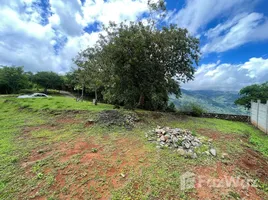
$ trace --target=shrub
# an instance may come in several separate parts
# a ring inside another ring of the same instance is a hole
[[[203,115],[201,114],[207,112],[199,105],[195,103],[191,103],[191,104],[184,105],[182,109],[180,110],[184,113],[194,116],[195,117],[199,117]]]
[[[174,103],[172,102],[171,102],[166,109],[167,112],[175,112],[176,111],[176,107]]]
[[[191,111],[192,115],[192,116],[199,117],[203,114],[202,113],[206,112],[205,111],[202,107],[196,104],[192,104],[192,113]]]

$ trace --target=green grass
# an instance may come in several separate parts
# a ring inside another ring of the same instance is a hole
[[[201,118],[187,117],[186,119],[178,120],[176,121],[171,119],[171,120],[167,117],[162,118],[164,119],[161,123],[168,126],[173,127],[179,127],[191,130],[193,131],[194,130],[197,134],[199,129],[205,129],[218,131],[227,134],[237,134],[242,136],[248,138],[248,140],[252,145],[252,147],[256,150],[260,152],[264,155],[268,157],[268,135],[259,130],[253,126],[247,123],[230,121],[218,119],[206,118]]]
[[[7,98],[7,99],[23,108],[30,108],[36,110],[50,109],[51,110],[83,110],[98,111],[110,109],[114,109],[112,105],[99,103],[98,105],[94,105],[93,103],[88,101],[78,102],[73,98],[68,98],[61,96],[54,96],[50,98],[27,98],[23,99],[13,98]]]
[[[100,173],[97,168],[88,169],[80,160],[83,155],[79,154],[71,155],[69,162],[59,162],[59,158],[66,153],[52,150],[52,154],[46,154],[46,150],[55,147],[63,143],[69,144],[78,139],[89,142],[93,141],[101,147],[89,147],[88,151],[96,155],[104,150],[105,158],[113,157],[113,152],[122,153],[122,157],[118,157],[114,166],[106,166],[100,160],[99,166],[107,170],[111,167],[115,168],[124,164],[124,154],[132,148],[131,144],[123,152],[117,151],[119,147],[114,144],[119,139],[127,139],[141,142],[145,150],[145,158],[138,158],[139,163],[146,164],[138,173],[124,167],[116,177],[122,173],[127,174],[127,183],[117,190],[110,188],[112,192],[112,199],[179,199],[187,199],[189,191],[180,191],[180,177],[183,173],[192,169],[197,166],[202,166],[212,165],[221,160],[220,156],[216,157],[199,157],[195,160],[185,159],[168,149],[157,151],[154,143],[149,143],[145,137],[145,133],[153,129],[158,125],[183,128],[193,131],[195,135],[201,136],[200,130],[216,131],[220,135],[236,135],[235,139],[231,141],[217,141],[213,143],[219,154],[227,149],[229,153],[242,153],[245,144],[268,156],[268,136],[250,125],[245,123],[214,119],[198,118],[189,117],[166,113],[159,113],[143,111],[136,111],[141,120],[131,131],[121,127],[115,126],[109,127],[97,124],[88,127],[84,126],[85,122],[96,117],[100,110],[112,109],[112,105],[100,104],[96,106],[89,102],[76,102],[73,98],[59,97],[54,97],[50,99],[19,99],[12,97],[1,97],[0,103],[0,199],[28,199],[36,196],[36,190],[39,196],[45,196],[49,199],[58,199],[60,192],[68,194],[73,184],[78,183],[82,187],[91,180],[84,179],[84,173],[96,173],[94,180],[103,184],[110,178]],[[66,177],[66,185],[59,191],[55,191],[50,187],[55,184],[58,171],[66,169],[71,166],[79,166],[75,171],[71,171]],[[39,160],[29,165],[29,169],[21,166],[34,154],[41,155]],[[83,194],[90,199],[93,193],[99,195],[96,187],[92,186]],[[57,119],[77,119],[78,123],[63,124],[57,123]],[[90,112],[66,112],[65,110],[86,110]],[[240,141],[240,138],[246,138],[249,143]],[[263,187],[267,189],[267,183],[261,183]],[[31,193],[32,196],[17,196]],[[107,135],[110,140],[103,141]],[[48,112],[55,109],[58,113]],[[30,175],[24,172],[30,170]],[[119,112],[132,112],[122,110]],[[49,167],[51,171],[45,171]]]

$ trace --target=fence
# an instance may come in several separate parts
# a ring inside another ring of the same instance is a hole
[[[250,122],[250,116],[246,115],[242,115],[226,114],[210,113],[204,113],[203,112],[202,117],[208,118],[212,118],[221,119],[233,121],[248,122]]]
[[[266,104],[262,104],[259,99],[257,102],[255,102],[251,101],[251,123],[258,128],[264,132],[268,134],[268,99]]]

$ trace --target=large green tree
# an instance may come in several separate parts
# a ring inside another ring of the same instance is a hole
[[[240,95],[240,96],[235,102],[235,104],[244,106],[245,108],[249,109],[251,106],[251,100],[257,101],[255,100],[261,100],[265,104],[268,99],[268,82],[265,83],[261,84],[256,84],[248,86],[245,87],[241,89],[239,93]]]
[[[168,101],[168,94],[173,93],[180,96],[179,84],[193,79],[194,69],[193,65],[198,63],[199,57],[199,41],[190,35],[186,29],[179,28],[174,25],[162,26],[160,29],[154,18],[155,14],[163,13],[164,2],[160,0],[159,4],[150,4],[152,18],[147,19],[147,23],[139,22],[123,22],[119,24],[112,23],[107,27],[104,28],[105,34],[101,35],[100,39],[95,47],[87,49],[79,54],[82,55],[79,60],[84,61],[78,67],[84,65],[84,69],[90,69],[88,74],[92,78],[97,77],[96,80],[100,81],[105,86],[104,97],[110,103],[122,104],[128,108],[134,108],[138,107],[153,110],[166,108]]]
[[[21,89],[27,88],[29,86],[29,82],[27,76],[24,72],[23,67],[19,67],[11,66],[13,67],[4,66],[0,66],[0,93],[7,93],[5,94],[13,93],[17,93]]]

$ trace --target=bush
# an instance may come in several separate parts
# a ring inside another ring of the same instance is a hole
[[[200,105],[193,103],[186,105],[180,110],[184,113],[189,114],[195,117],[199,117],[202,116],[202,113],[206,113],[206,112]]]
[[[196,104],[192,104],[192,113],[191,111],[192,115],[192,116],[197,117],[199,117],[203,115],[201,114],[205,112],[205,110],[203,108]]]
[[[172,102],[171,102],[166,109],[167,112],[176,112],[176,107],[174,103]]]

